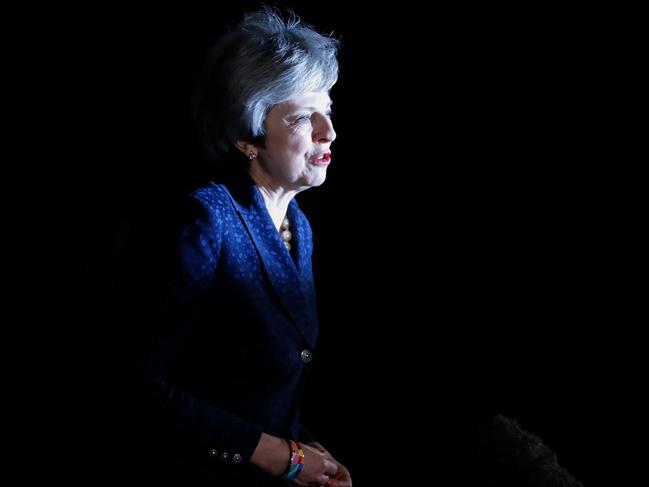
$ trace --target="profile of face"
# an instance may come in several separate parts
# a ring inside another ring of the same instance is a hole
[[[287,101],[273,106],[267,114],[266,125],[265,147],[257,149],[258,157],[252,161],[252,165],[259,165],[254,170],[261,170],[270,178],[273,185],[288,190],[301,191],[308,188],[321,185],[325,181],[327,168],[331,161],[330,147],[336,136],[331,119],[331,100],[327,91],[301,94]]]

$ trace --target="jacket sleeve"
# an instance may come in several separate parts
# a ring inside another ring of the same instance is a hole
[[[180,206],[181,210],[169,220],[173,222],[163,234],[159,256],[153,260],[151,268],[143,273],[149,276],[129,317],[129,332],[114,367],[118,383],[120,399],[128,418],[157,444],[165,445],[199,462],[212,463],[226,452],[229,463],[246,465],[255,449],[262,432],[259,426],[194,396],[174,382],[166,366],[167,349],[173,349],[173,336],[183,324],[182,316],[200,296],[213,278],[220,252],[221,222],[217,211],[205,201],[194,196]]]

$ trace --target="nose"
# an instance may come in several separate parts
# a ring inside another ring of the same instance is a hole
[[[336,137],[336,133],[333,127],[331,119],[327,115],[321,114],[317,114],[317,121],[314,125],[313,130],[313,138],[314,142],[323,143],[330,143],[334,141]]]

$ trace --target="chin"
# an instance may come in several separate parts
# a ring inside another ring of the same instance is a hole
[[[296,182],[302,190],[310,188],[315,187],[321,186],[325,181],[327,175],[326,168],[316,168],[319,170],[304,173],[298,178]]]
[[[312,182],[311,187],[318,187],[322,185],[325,181],[326,180],[326,176],[324,174],[323,176],[318,178]]]
[[[306,189],[320,186],[325,182],[326,178],[326,174],[323,173],[323,174],[308,178],[308,179],[304,180],[304,186]]]

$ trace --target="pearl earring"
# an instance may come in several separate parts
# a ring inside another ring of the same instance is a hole
[[[257,155],[254,151],[250,151],[249,155],[249,159],[252,160],[256,158],[257,156]]]

